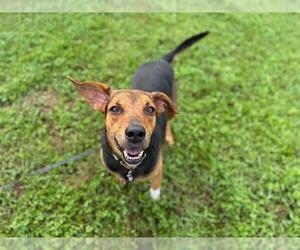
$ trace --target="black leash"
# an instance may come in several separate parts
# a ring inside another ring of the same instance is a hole
[[[99,149],[100,148],[91,148],[87,150],[62,161],[58,162],[54,164],[48,165],[31,172],[28,176],[32,176],[44,174],[52,170],[60,167],[74,162],[82,159],[90,155],[95,151]],[[6,191],[14,187],[18,182],[18,180],[15,180],[0,186],[0,191]]]

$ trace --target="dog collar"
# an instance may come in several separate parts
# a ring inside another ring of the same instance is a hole
[[[128,173],[126,175],[127,180],[130,182],[132,182],[134,178],[133,177],[133,173],[136,168],[140,165],[145,158],[146,156],[146,154],[144,154],[143,159],[137,164],[129,164],[125,162],[121,159],[120,159],[114,154],[112,154],[115,160],[119,162],[120,164],[121,165],[128,170]]]

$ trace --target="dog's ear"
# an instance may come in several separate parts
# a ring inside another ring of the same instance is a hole
[[[165,106],[169,107],[168,108],[169,114],[169,118],[173,118],[175,115],[175,114],[179,113],[176,105],[167,95],[161,92],[153,92],[151,93],[155,104],[157,112],[160,113],[164,112],[165,110]]]
[[[84,97],[89,104],[96,110],[101,112],[105,112],[105,109],[109,99],[111,91],[110,87],[105,84],[96,82],[81,82],[72,78],[67,76],[67,79],[71,80],[73,84],[76,88],[80,95]]]

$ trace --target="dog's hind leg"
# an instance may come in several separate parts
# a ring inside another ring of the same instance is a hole
[[[173,146],[174,144],[174,138],[173,133],[171,127],[170,121],[169,120],[166,127],[166,131],[165,138],[166,142],[170,145],[168,146]]]
[[[152,199],[157,200],[160,198],[160,192],[161,194],[160,188],[162,179],[163,171],[163,162],[162,153],[160,150],[159,156],[155,169],[155,171],[152,177],[152,181],[150,191],[150,195]]]
[[[170,145],[168,146],[173,146],[175,142],[174,137],[172,131],[170,119],[167,123],[165,137],[166,142]],[[172,100],[176,105],[177,95],[177,81],[175,80],[173,81],[172,92]]]

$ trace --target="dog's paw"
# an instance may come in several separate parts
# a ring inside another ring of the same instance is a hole
[[[155,189],[150,188],[149,192],[150,190],[150,195],[153,200],[158,200],[160,197],[161,191],[160,193],[160,188],[153,190]]]

